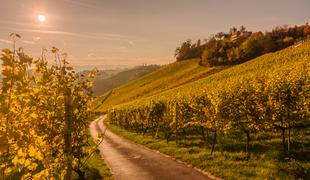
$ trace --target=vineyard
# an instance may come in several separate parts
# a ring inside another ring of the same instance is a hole
[[[147,134],[157,138],[164,139],[168,142],[174,140],[176,144],[181,144],[191,137],[197,137],[206,146],[210,147],[211,155],[216,149],[222,153],[236,149],[247,152],[246,159],[251,158],[251,154],[260,146],[252,146],[253,136],[270,134],[269,138],[262,138],[267,142],[271,141],[273,137],[279,137],[282,145],[276,146],[277,151],[282,151],[285,158],[297,158],[298,153],[309,153],[310,93],[310,43],[309,41],[298,47],[290,47],[281,51],[264,55],[248,62],[219,72],[201,79],[150,97],[140,98],[130,102],[117,105],[105,110],[111,123],[121,127],[144,135]],[[238,140],[244,139],[244,148],[233,148],[239,144]],[[308,167],[301,173],[300,177],[306,177]],[[227,142],[226,137],[234,137],[235,141]],[[190,139],[190,145],[197,141]],[[302,158],[307,159],[307,155]]]
[[[89,168],[86,161],[93,151],[92,147],[89,143],[89,135],[88,122],[92,114],[89,108],[89,103],[92,99],[91,82],[92,75],[88,78],[78,74],[69,66],[66,60],[66,54],[61,54],[57,48],[53,47],[49,53],[46,49],[42,52],[42,56],[35,60],[24,53],[23,48],[16,48],[18,40],[21,38],[19,34],[12,34],[13,49],[4,49],[1,56],[2,64],[2,78],[0,94],[0,103],[1,107],[0,116],[0,179],[72,179],[77,177],[84,178]],[[47,55],[54,57],[54,65],[48,65]]]

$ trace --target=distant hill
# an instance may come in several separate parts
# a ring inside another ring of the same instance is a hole
[[[111,77],[123,71],[127,71],[129,69],[125,68],[125,69],[118,68],[114,69],[112,69],[98,70],[95,74],[94,82],[95,80],[95,82],[99,82],[100,81]],[[94,69],[90,70],[84,70],[80,72],[79,73],[79,74],[83,74],[86,78],[87,77],[89,73],[93,71]]]
[[[112,75],[108,74],[105,70],[98,70],[100,71],[96,72],[95,76],[94,81],[96,81],[108,78]],[[90,70],[85,70],[81,72],[79,72],[79,74],[83,74],[86,78],[88,75],[88,74],[92,71]]]
[[[100,78],[96,77],[94,81],[94,85],[93,89],[95,95],[99,95],[103,93],[111,90],[116,87],[120,85],[136,79],[142,76],[152,72],[156,70],[161,67],[158,65],[149,65],[145,66],[138,66],[131,69],[126,70],[116,73],[118,74],[112,75],[108,75],[107,71],[104,72],[109,76],[107,78],[103,78],[105,77],[104,73],[99,74]],[[115,71],[109,71],[110,74],[115,73]]]
[[[106,70],[111,71],[109,70],[115,71],[113,70],[121,71],[125,69],[132,68],[132,66],[124,65],[72,65],[75,70],[75,71],[79,72],[91,70],[95,68],[99,70],[103,70],[108,71]]]
[[[114,69],[108,69],[102,70],[110,76],[116,75],[117,74],[123,71],[126,71],[130,69],[131,68],[118,68]]]

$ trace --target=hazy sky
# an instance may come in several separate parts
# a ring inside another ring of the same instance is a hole
[[[195,41],[199,38],[204,39],[215,33],[222,31],[227,32],[230,27],[244,25],[250,30],[255,31],[259,30],[264,31],[283,24],[300,25],[310,21],[310,0],[192,0],[0,0],[0,48],[11,47],[9,43],[9,33],[16,32],[22,35],[22,45],[28,53],[37,57],[42,48],[47,48],[54,46],[68,53],[71,64],[78,65],[85,65],[124,64],[129,65],[152,64],[165,64],[173,61],[174,48],[189,37]],[[46,15],[46,21],[42,23],[38,21],[38,14]]]

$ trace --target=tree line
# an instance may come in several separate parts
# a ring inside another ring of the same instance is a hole
[[[179,61],[187,60],[195,58],[201,58],[200,64],[207,66],[229,65],[238,64],[244,62],[269,52],[274,52],[295,44],[302,42],[306,38],[310,36],[310,26],[307,22],[305,25],[290,27],[287,25],[279,26],[275,28],[270,32],[266,31],[265,33],[261,32],[253,32],[247,31],[243,25],[238,29],[233,26],[228,33],[220,32],[207,39],[203,43],[199,39],[195,44],[189,39],[179,45],[181,46],[176,48],[175,53],[176,60]]]

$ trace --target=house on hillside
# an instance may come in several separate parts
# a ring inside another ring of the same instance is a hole
[[[248,37],[253,33],[249,31],[233,31],[231,34],[230,40],[233,41],[234,41],[241,37],[247,38]]]
[[[239,38],[238,31],[235,31],[231,33],[231,35],[230,40],[233,41],[237,40]]]

